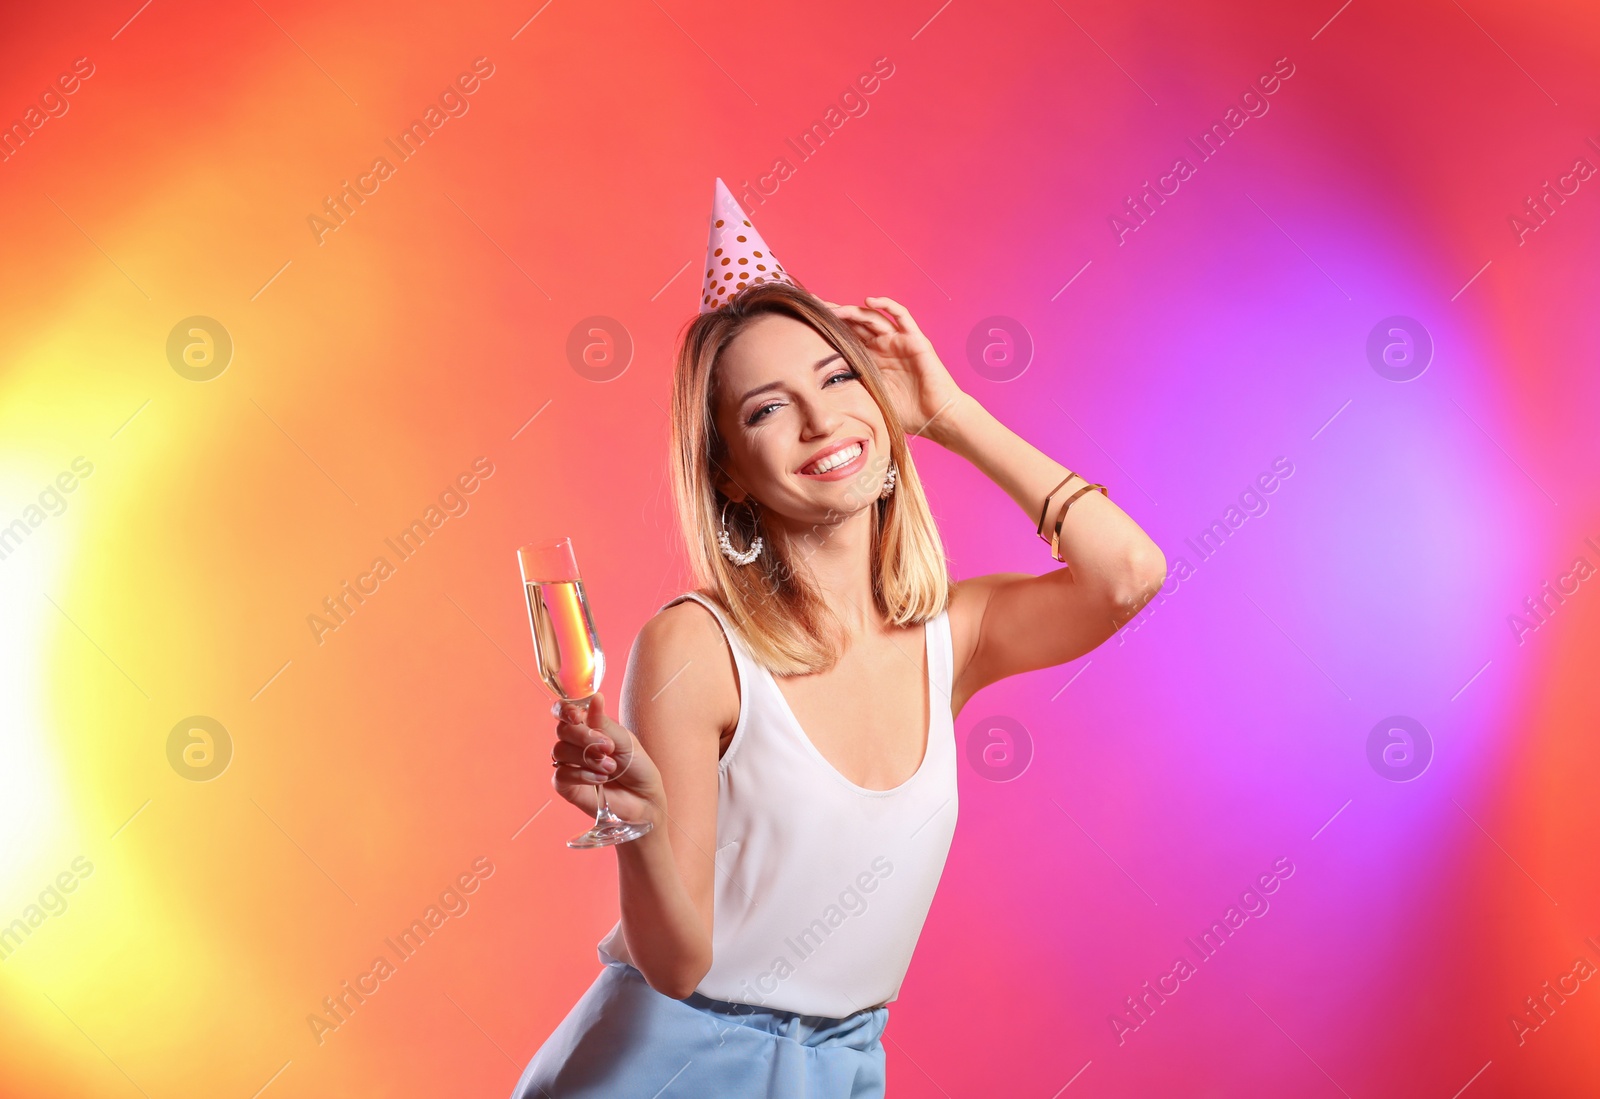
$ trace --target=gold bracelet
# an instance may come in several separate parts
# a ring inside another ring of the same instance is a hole
[[[1061,511],[1054,529],[1050,543],[1052,557],[1058,562],[1065,563],[1060,554],[1059,547],[1060,533],[1065,516],[1071,505],[1077,498],[1094,489],[1098,489],[1108,498],[1108,493],[1104,484],[1089,483],[1068,498]]]
[[[1057,491],[1078,474],[1069,471],[1068,476],[1047,494],[1036,529],[1041,540],[1049,541],[1044,534],[1044,527],[1051,499]]]

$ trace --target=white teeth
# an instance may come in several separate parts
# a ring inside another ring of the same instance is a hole
[[[853,461],[862,451],[862,445],[858,443],[852,445],[825,458],[809,469],[810,474],[820,474]]]

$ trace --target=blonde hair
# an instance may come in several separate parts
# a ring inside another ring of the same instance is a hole
[[[801,675],[830,669],[839,658],[842,626],[825,596],[792,558],[797,547],[767,535],[759,558],[749,566],[736,566],[719,551],[717,539],[728,498],[715,485],[714,470],[725,470],[729,450],[716,427],[713,415],[718,392],[717,362],[724,349],[757,318],[771,314],[790,317],[812,327],[853,369],[883,414],[890,440],[890,454],[898,469],[895,491],[887,500],[877,498],[882,482],[867,486],[872,499],[871,571],[875,606],[888,622],[897,626],[927,621],[945,609],[952,587],[940,536],[918,477],[903,428],[873,358],[854,332],[816,297],[797,285],[766,283],[751,286],[714,311],[698,315],[685,326],[678,349],[672,395],[670,461],[674,497],[689,563],[699,590],[725,609],[758,660],[775,675]],[[735,546],[748,546],[761,529],[750,508],[735,504],[726,509],[729,534]]]

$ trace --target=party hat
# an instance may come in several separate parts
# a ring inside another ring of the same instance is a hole
[[[730,300],[735,293],[751,285],[773,282],[795,283],[774,256],[743,210],[721,179],[716,178],[700,313],[711,312]]]

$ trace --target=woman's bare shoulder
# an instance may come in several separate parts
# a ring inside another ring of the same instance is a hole
[[[705,655],[707,651],[726,647],[720,623],[711,610],[696,600],[685,598],[660,610],[647,621],[641,631],[641,637],[661,646],[688,645],[696,649],[699,655]]]
[[[635,706],[644,705],[669,721],[687,720],[703,727],[707,723],[719,733],[735,728],[739,710],[739,686],[735,661],[719,622],[709,609],[690,598],[662,609],[645,622],[634,645],[629,672]]]

